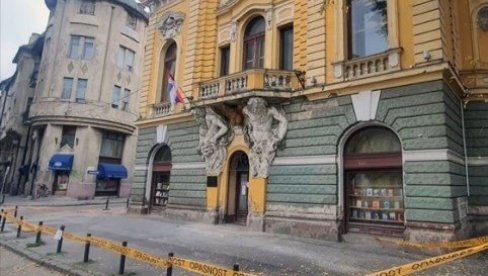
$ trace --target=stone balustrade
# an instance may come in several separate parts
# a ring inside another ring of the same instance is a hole
[[[160,117],[168,115],[172,113],[173,111],[172,107],[170,102],[164,102],[156,104],[155,104],[153,108],[153,117]]]
[[[399,60],[400,58],[400,49],[395,49],[382,53],[378,54],[360,58],[356,58],[336,63],[334,63],[334,73],[336,78],[339,79],[350,80],[363,78],[386,73],[398,70],[400,70]]]
[[[245,71],[215,79],[201,83],[199,97],[201,99],[210,99],[230,95],[234,95],[249,91],[263,91],[292,92],[300,88],[299,81],[294,71],[262,69],[251,69]]]

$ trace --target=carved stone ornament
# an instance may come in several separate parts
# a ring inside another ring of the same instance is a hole
[[[488,31],[488,6],[484,6],[486,7],[481,8],[478,13],[477,16],[477,22],[480,28],[484,31]]]
[[[167,13],[161,17],[159,25],[159,29],[165,39],[169,39],[174,37],[180,33],[180,30],[184,20],[185,16],[183,13],[179,12],[171,12]]]
[[[237,21],[233,20],[231,23],[230,27],[230,31],[231,41],[236,41],[237,37]]]
[[[207,174],[209,176],[218,176],[223,170],[227,154],[226,146],[233,140],[233,133],[228,123],[224,119],[224,118],[213,111],[209,106],[205,108],[197,108],[192,111],[196,121],[200,125],[199,134],[199,144],[197,149],[199,153],[205,161]]]
[[[272,26],[273,16],[273,11],[272,9],[268,9],[266,12],[266,24],[267,30],[270,30]]]
[[[250,148],[249,160],[250,164],[250,173],[252,177],[268,178],[269,174],[269,169],[270,165],[274,159],[278,145],[283,139],[287,131],[287,123],[284,110],[280,107],[269,106],[264,98],[254,97],[249,99],[248,104],[244,107],[243,112],[246,116],[245,133],[246,142],[249,144]]]

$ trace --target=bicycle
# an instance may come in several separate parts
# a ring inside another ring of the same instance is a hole
[[[50,192],[47,186],[48,185],[43,184],[39,184],[37,187],[36,194],[36,198],[42,197],[46,197],[50,195]]]

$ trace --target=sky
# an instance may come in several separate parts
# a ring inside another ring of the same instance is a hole
[[[43,0],[0,0],[0,80],[11,77],[15,71],[15,65],[12,61],[18,49],[22,45],[27,44],[30,36],[32,32],[41,33],[46,29],[49,12]]]

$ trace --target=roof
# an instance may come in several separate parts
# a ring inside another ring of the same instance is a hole
[[[147,21],[149,16],[144,10],[142,5],[141,5],[137,3],[133,0],[109,0],[107,1],[113,2],[120,5],[125,8],[128,12],[132,13],[137,16],[138,16]]]
[[[17,63],[20,59],[20,55],[25,51],[29,53],[31,53],[38,56],[41,56],[44,42],[44,35],[42,34],[43,35],[35,34],[38,35],[38,36],[35,41],[31,42],[31,43],[20,46],[15,56],[14,55],[13,63]]]

